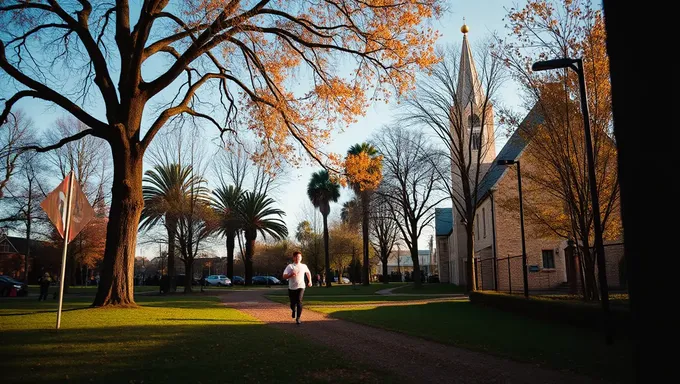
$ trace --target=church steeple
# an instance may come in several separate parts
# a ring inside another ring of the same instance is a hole
[[[456,95],[457,101],[462,108],[469,108],[471,103],[475,107],[479,107],[483,102],[482,88],[480,83],[478,77],[473,57],[467,36],[470,28],[464,23],[460,30],[463,34],[463,41],[459,69]]]
[[[457,86],[455,98],[455,106],[467,129],[465,133],[470,140],[472,151],[482,151],[481,158],[481,163],[491,163],[495,157],[494,122],[493,107],[487,99],[479,79],[468,38],[469,26],[464,22],[460,30],[463,35],[463,41],[458,72]]]

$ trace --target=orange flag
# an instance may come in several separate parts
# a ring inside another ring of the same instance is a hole
[[[41,205],[50,220],[55,226],[60,236],[64,238],[66,220],[69,180],[74,177],[72,171],[62,182],[59,186],[49,193]],[[79,184],[74,178],[73,182],[72,195],[71,219],[68,242],[71,242],[90,220],[94,217],[95,213],[92,207],[89,203]]]

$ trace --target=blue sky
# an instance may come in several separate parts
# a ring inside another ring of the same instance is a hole
[[[477,47],[476,43],[495,32],[502,36],[507,35],[503,19],[506,14],[505,8],[511,8],[516,1],[497,0],[479,1],[464,1],[460,0],[448,2],[450,10],[443,18],[435,22],[434,27],[439,30],[442,36],[437,43],[441,45],[452,44],[461,44],[463,36],[459,29],[463,23],[463,16],[470,29],[468,37],[473,50]],[[366,116],[340,133],[335,135],[333,142],[327,147],[330,151],[344,154],[351,145],[367,140],[379,127],[392,123],[392,117],[395,113],[396,103],[386,104],[382,102],[375,104],[368,109]],[[290,232],[294,233],[301,211],[300,207],[306,202],[306,184],[312,174],[319,167],[308,166],[290,171],[292,182],[286,187],[281,207],[288,213],[287,222]],[[508,81],[499,92],[499,98],[506,107],[520,108],[520,101],[517,94],[518,90],[512,82]],[[342,203],[352,198],[352,193],[347,189],[342,189],[340,201],[331,207],[331,215],[338,214]],[[419,249],[427,249],[429,236],[433,233],[433,229],[424,232],[419,241]],[[502,136],[496,141],[496,151],[499,152],[504,142]],[[441,206],[452,206],[446,203]]]
[[[447,2],[449,11],[442,19],[434,22],[433,27],[443,34],[437,44],[460,44],[462,40],[460,29],[464,17],[470,29],[468,36],[474,50],[477,43],[495,32],[502,36],[507,35],[503,19],[507,12],[506,8],[512,7],[517,1],[503,0],[474,1],[452,0]],[[356,143],[365,141],[380,127],[391,122],[395,106],[394,102],[388,105],[383,102],[377,102],[366,111],[366,115],[340,133],[335,135],[331,144],[325,149],[330,152],[345,153],[348,147]],[[300,168],[290,170],[286,183],[276,195],[281,208],[287,213],[285,220],[292,235],[300,218],[304,217],[303,206],[307,204],[306,185],[312,173],[320,168],[314,165],[308,165]],[[20,102],[20,107],[28,111],[39,129],[50,129],[57,118],[67,114],[56,107],[33,101]],[[505,106],[519,108],[520,101],[517,95],[517,89],[512,82],[507,82],[500,91],[499,98]],[[331,207],[332,215],[338,215],[342,203],[352,197],[352,192],[343,188],[340,201]],[[157,246],[151,247],[138,247],[138,254],[153,257],[157,252]],[[205,126],[203,141],[212,142],[216,136],[210,126]],[[426,250],[428,239],[433,230],[427,230],[419,241],[419,248]],[[94,115],[103,119],[103,107],[96,104],[89,109]],[[219,256],[226,251],[217,245],[214,250]],[[496,150],[499,152],[504,142],[499,140],[496,144]],[[442,206],[449,206],[452,204],[442,204]],[[222,244],[221,240],[215,244]]]

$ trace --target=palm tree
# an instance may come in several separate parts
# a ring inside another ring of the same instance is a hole
[[[239,188],[234,186],[227,186],[223,185],[213,191],[213,197],[211,203],[219,218],[219,228],[217,232],[220,235],[226,237],[227,258],[227,276],[232,280],[233,278],[235,239],[241,229],[242,225],[238,212],[238,206],[243,194]]]
[[[285,222],[280,218],[286,214],[282,210],[272,207],[274,200],[268,197],[263,193],[245,192],[242,196],[238,205],[238,212],[245,238],[245,284],[250,285],[252,278],[252,267],[255,244],[257,233],[260,232],[265,239],[269,235],[275,240],[280,240],[289,236]],[[278,216],[278,218],[273,218],[270,216]]]
[[[362,226],[363,248],[363,258],[362,279],[363,285],[369,285],[369,228],[370,200],[372,192],[378,185],[382,177],[382,169],[380,161],[376,164],[362,171],[365,173],[364,180],[368,180],[368,182],[359,182],[355,181],[351,183],[352,188],[357,196],[359,196],[362,204]],[[372,144],[364,143],[354,145],[349,148],[347,154],[357,156],[363,153],[367,155],[370,159],[375,160],[379,158],[377,149]]]
[[[314,206],[318,208],[323,217],[325,261],[326,269],[326,286],[330,288],[332,276],[330,269],[329,244],[328,226],[327,219],[330,212],[330,202],[337,202],[340,196],[340,187],[338,183],[331,180],[328,171],[322,170],[317,172],[313,173],[308,185],[307,192],[309,198]]]
[[[351,200],[344,202],[341,209],[341,220],[344,224],[348,224],[350,227],[355,228],[357,227],[361,218],[360,213],[361,213],[359,205],[360,203],[356,197]]]
[[[194,186],[199,183],[200,178],[193,176],[192,167],[174,163],[157,165],[145,172],[144,183],[142,190],[145,205],[141,213],[140,230],[147,230],[163,220],[167,231],[168,241],[168,274],[171,292],[175,290],[175,255],[177,228],[179,217],[182,212],[185,199]]]

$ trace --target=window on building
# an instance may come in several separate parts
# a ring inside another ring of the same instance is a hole
[[[480,236],[479,223],[479,214],[477,214],[476,217],[476,228],[477,238],[479,241]]]
[[[5,241],[1,243],[0,244],[0,253],[9,253],[10,250],[9,243]]]
[[[481,136],[479,132],[474,132],[476,133],[472,133],[472,149],[475,150],[480,150],[481,146]]]
[[[470,127],[475,127],[480,126],[480,119],[478,115],[474,114],[473,114],[469,117],[469,121]]]
[[[482,208],[482,212],[483,230],[483,238],[486,238],[486,219],[485,208]]]
[[[543,264],[543,268],[549,269],[553,269],[555,268],[554,255],[554,251],[552,250],[543,250],[542,252]]]

